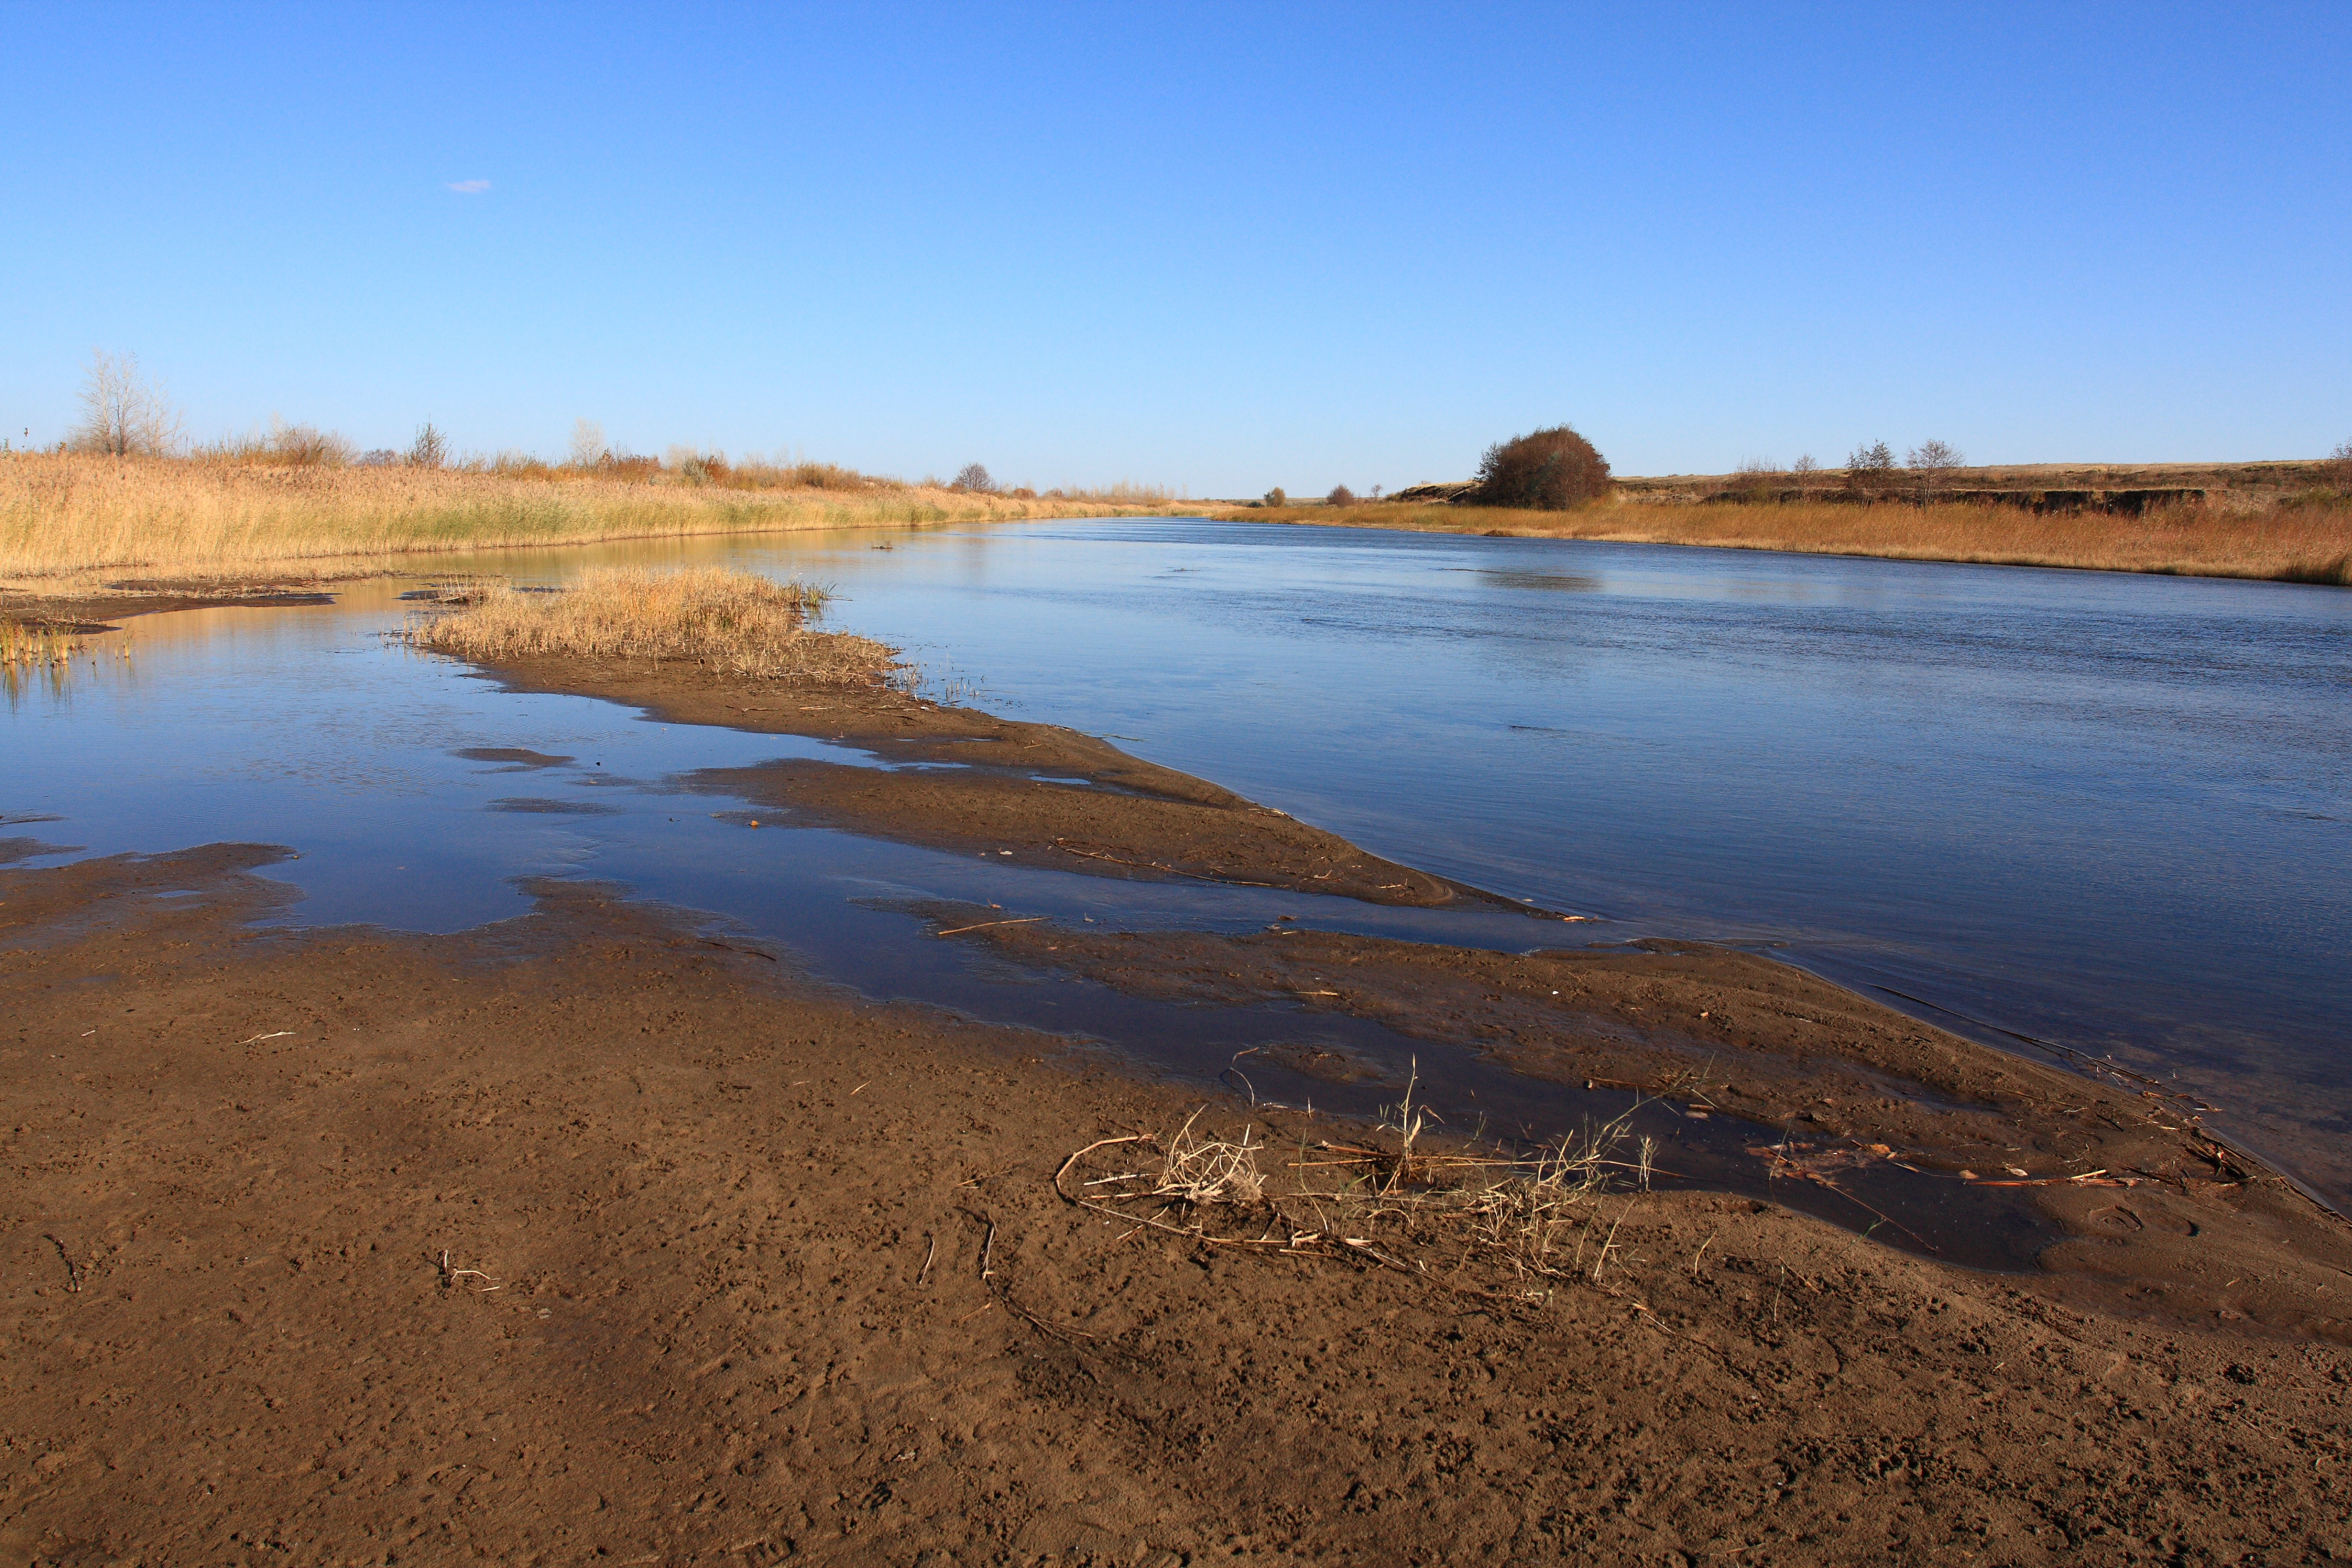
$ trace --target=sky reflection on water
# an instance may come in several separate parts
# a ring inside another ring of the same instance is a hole
[[[1177,520],[970,527],[890,537],[836,534],[641,545],[447,563],[552,580],[591,561],[730,561],[835,584],[837,624],[904,645],[937,687],[972,682],[986,706],[1100,734],[1346,835],[1379,853],[1508,894],[1609,916],[1603,940],[1655,932],[1764,943],[1857,986],[1884,984],[1971,1016],[2166,1071],[2233,1111],[2229,1124],[2342,1199],[2352,1193],[2352,1070],[2341,1045],[2352,917],[2352,593],[2295,586],[1569,542],[1327,531]],[[508,875],[634,866],[667,897],[704,908],[689,877],[661,877],[650,829],[711,822],[709,802],[599,789],[611,817],[492,805],[568,794],[452,752],[522,745],[643,781],[806,751],[815,743],[656,726],[580,699],[513,696],[379,639],[403,615],[391,586],[365,586],[331,609],[212,611],[131,622],[135,655],[52,691],[20,691],[0,721],[0,815],[49,810],[69,819],[30,831],[100,851],[245,838],[293,844],[305,858],[278,870],[310,892],[297,917],[450,930],[520,909]]]

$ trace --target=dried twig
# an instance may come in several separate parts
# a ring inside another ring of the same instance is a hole
[[[982,929],[1023,923],[1034,923],[1052,918],[1047,916],[1040,916],[987,921],[939,931],[935,935],[943,937]]]
[[[503,1281],[493,1281],[491,1276],[480,1270],[451,1268],[449,1252],[445,1248],[440,1255],[439,1268],[442,1282],[446,1288],[457,1288],[457,1282],[467,1277],[492,1282],[478,1286],[463,1288],[475,1293],[490,1293],[503,1289]]]

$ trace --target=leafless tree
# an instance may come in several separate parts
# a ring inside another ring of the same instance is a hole
[[[1920,498],[1926,500],[1948,487],[1953,471],[1963,466],[1965,460],[1961,453],[1946,442],[1931,438],[1906,454],[1906,466],[1916,477]]]
[[[570,466],[582,470],[593,469],[605,458],[609,450],[601,423],[583,417],[575,420],[569,446]]]
[[[1816,459],[1809,453],[1799,457],[1792,465],[1790,471],[1799,476],[1809,476],[1818,471],[1819,465]]]
[[[994,493],[999,487],[984,466],[977,462],[966,464],[958,473],[950,488],[962,491],[982,494]]]
[[[405,460],[410,466],[437,469],[445,466],[448,454],[446,436],[429,420],[419,427],[415,439],[405,457]]]
[[[161,386],[142,376],[135,354],[111,355],[94,350],[80,397],[84,416],[71,434],[68,443],[74,449],[119,456],[165,456],[180,445],[183,420]]]

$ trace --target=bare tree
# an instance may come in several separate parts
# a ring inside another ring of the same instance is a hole
[[[429,420],[419,427],[414,441],[404,458],[409,466],[438,469],[446,465],[448,454],[446,436]]]
[[[1906,465],[1916,477],[1920,497],[1924,501],[1947,488],[1953,471],[1963,466],[1965,460],[1961,453],[1946,442],[1931,438],[1906,454]]]
[[[163,456],[177,448],[181,439],[183,420],[161,386],[142,377],[135,354],[111,355],[94,350],[80,397],[84,416],[68,438],[75,450],[118,456]]]
[[[999,488],[984,466],[976,461],[966,465],[959,471],[950,488],[958,490],[982,494],[993,494]]]
[[[1848,488],[1864,498],[1874,498],[1894,488],[1896,473],[1894,453],[1883,439],[1867,446],[1858,447],[1848,458],[1846,468]]]
[[[1790,471],[1797,476],[1809,476],[1818,472],[1820,465],[1811,454],[1805,454],[1799,457],[1792,465]]]
[[[576,419],[570,441],[569,453],[571,467],[584,470],[595,468],[608,454],[609,450],[601,423],[583,417]]]

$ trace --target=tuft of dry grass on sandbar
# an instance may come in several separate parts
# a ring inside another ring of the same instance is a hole
[[[1220,510],[1228,519],[1472,534],[1671,544],[1947,562],[2038,566],[2352,585],[2352,505],[2261,505],[2242,510],[2217,504],[2159,507],[2137,516],[2084,511],[2039,514],[2015,507],[1953,502],[1923,507],[1906,502],[1693,505],[1628,500],[1563,511],[1531,511],[1439,504],[1391,503]]]
[[[1053,1179],[1063,1201],[1133,1226],[1173,1233],[1208,1247],[1273,1255],[1367,1260],[1413,1274],[1426,1273],[1429,1254],[1475,1252],[1498,1261],[1538,1293],[1570,1279],[1601,1285],[1616,1249],[1600,1199],[1613,1194],[1632,1198],[1650,1189],[1654,1141],[1631,1132],[1631,1113],[1528,1153],[1424,1147],[1429,1118],[1412,1105],[1410,1085],[1402,1107],[1391,1108],[1373,1135],[1304,1141],[1286,1151],[1245,1125],[1236,1138],[1200,1131],[1198,1110],[1170,1136],[1144,1132],[1099,1140],[1070,1154]],[[1261,1164],[1280,1157],[1289,1174],[1280,1179]]]
[[[898,669],[894,648],[856,634],[812,630],[807,624],[829,597],[822,588],[796,582],[780,584],[737,569],[706,568],[657,573],[632,567],[593,571],[561,590],[535,591],[499,584],[466,595],[453,612],[430,614],[407,634],[413,644],[488,665],[510,664],[542,658],[633,658],[688,664],[730,675],[816,686],[872,686],[888,681]]]
[[[139,458],[59,453],[0,455],[0,586],[32,595],[80,594],[124,574],[178,583],[310,579],[364,574],[414,553],[540,547],[618,540],[859,527],[909,527],[933,523],[1172,510],[1140,498],[1019,497],[875,480],[807,464],[757,489],[694,482],[656,469],[474,471],[419,468],[252,463],[217,458]]]

